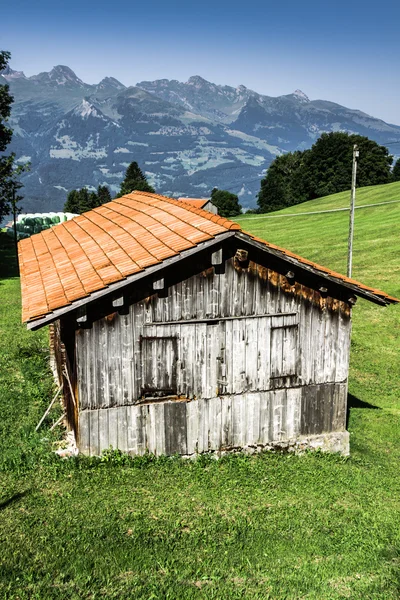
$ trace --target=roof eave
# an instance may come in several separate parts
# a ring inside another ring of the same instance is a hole
[[[155,265],[146,268],[141,271],[109,285],[106,287],[94,292],[67,305],[54,310],[44,316],[26,321],[27,330],[37,330],[57,320],[61,317],[79,308],[108,295],[113,294],[130,284],[157,273],[162,270],[186,258],[219,244],[227,239],[235,236],[236,230],[231,230],[216,235],[212,239],[199,243],[194,247],[179,253]]]
[[[400,302],[398,299],[387,296],[382,296],[375,294],[356,285],[342,280],[313,266],[303,262],[287,254],[281,250],[274,248],[253,239],[249,234],[242,232],[236,232],[236,237],[259,249],[272,255],[279,259],[289,263],[297,268],[307,272],[315,276],[331,282],[344,289],[349,290],[352,294],[382,306]]]

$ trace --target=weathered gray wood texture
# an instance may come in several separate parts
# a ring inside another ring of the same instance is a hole
[[[305,435],[344,430],[350,335],[350,312],[348,305],[331,298],[324,299],[316,292],[298,284],[291,287],[283,276],[252,263],[248,269],[240,269],[232,258],[225,265],[225,272],[218,275],[211,269],[169,288],[166,297],[153,296],[130,306],[128,314],[115,313],[93,323],[91,328],[78,330],[76,336],[76,354],[79,391],[79,446],[84,453],[97,454],[110,445],[135,453],[143,452],[192,454],[200,451],[264,444]]]

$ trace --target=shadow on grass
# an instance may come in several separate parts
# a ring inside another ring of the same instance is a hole
[[[4,500],[0,500],[0,511],[4,510],[7,507],[30,493],[30,490],[24,490],[26,491],[16,493],[10,497]]]
[[[0,279],[3,278],[3,279],[17,277],[19,276],[18,265],[17,259],[15,251],[14,240],[4,232],[0,232]]]
[[[348,409],[353,408],[372,409],[377,410],[381,410],[381,408],[379,407],[363,401],[355,396],[351,394],[348,394],[347,403]]]
[[[367,409],[377,410],[381,410],[381,408],[364,401],[355,396],[351,394],[348,394],[347,401],[346,427],[347,430],[348,428],[350,412],[350,409],[354,408]]]

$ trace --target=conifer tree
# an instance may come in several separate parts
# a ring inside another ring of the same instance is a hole
[[[126,194],[128,194],[135,190],[149,192],[154,193],[155,191],[150,185],[147,181],[145,176],[139,167],[137,162],[132,162],[128,167],[125,176],[124,180],[122,181],[120,191],[117,197],[120,197]]]
[[[97,206],[110,202],[112,199],[111,194],[108,187],[99,185],[97,191]]]

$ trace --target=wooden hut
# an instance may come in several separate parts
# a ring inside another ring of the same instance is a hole
[[[200,208],[214,214],[218,214],[218,210],[216,206],[212,203],[210,198],[205,198],[200,199],[196,198],[185,198],[183,197],[178,200],[183,201],[188,203],[197,208]]]
[[[211,451],[318,448],[349,453],[349,436],[346,430],[346,406],[352,308],[357,296],[383,306],[398,300],[243,232],[238,224],[180,201],[153,194],[135,192],[19,242],[23,319],[31,330],[51,324],[52,346],[60,380],[64,385],[64,397],[69,426],[74,430],[80,452],[95,456],[111,446],[137,455],[143,453],[192,455]]]

